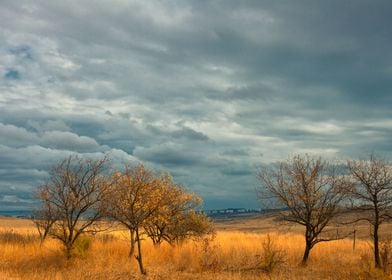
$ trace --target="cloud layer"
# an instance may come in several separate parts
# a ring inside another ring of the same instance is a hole
[[[283,159],[293,153],[313,153],[333,158],[349,158],[373,150],[390,157],[392,145],[392,78],[392,4],[388,1],[234,1],[97,1],[93,4],[79,1],[5,1],[0,4],[0,122],[0,209],[27,208],[32,202],[32,190],[47,179],[49,166],[71,153],[96,157],[110,152],[115,162],[142,161],[154,168],[170,171],[176,180],[203,196],[206,208],[229,207],[257,207],[254,189],[257,184],[255,173],[257,165]]]

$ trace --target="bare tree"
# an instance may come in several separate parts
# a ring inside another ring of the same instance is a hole
[[[353,180],[353,185],[351,189],[351,193],[353,200],[353,209],[360,213],[360,217],[354,221],[364,220],[370,223],[372,226],[375,268],[381,268],[381,264],[379,246],[379,231],[380,225],[392,217],[392,167],[390,162],[381,159],[377,159],[375,155],[371,154],[368,160],[356,160],[348,161],[348,167]]]
[[[107,181],[103,175],[104,167],[107,160],[106,158],[100,160],[86,159],[80,158],[76,156],[70,156],[52,169],[49,181],[45,185],[38,187],[38,195],[41,202],[41,208],[36,212],[35,223],[40,233],[42,239],[50,236],[59,240],[63,243],[67,258],[71,258],[74,245],[82,233],[97,231],[93,226],[102,216],[105,198],[108,186]]]
[[[321,237],[321,235],[331,220],[337,213],[338,207],[344,196],[343,188],[345,184],[345,180],[341,177],[336,175],[335,168],[320,158],[314,159],[307,155],[303,156],[297,155],[285,161],[277,164],[268,168],[261,169],[258,174],[258,178],[262,185],[258,190],[260,199],[275,199],[282,209],[281,214],[286,221],[292,222],[301,225],[305,227],[305,248],[301,264],[306,265],[311,249],[317,244],[324,241],[336,240],[338,237]]]
[[[43,242],[47,237],[54,223],[57,221],[59,213],[57,211],[49,201],[42,201],[41,208],[34,211],[33,210],[32,220],[36,227],[38,231],[40,238],[40,240],[41,246]]]

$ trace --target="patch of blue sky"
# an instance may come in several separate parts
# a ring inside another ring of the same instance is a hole
[[[11,80],[19,80],[21,78],[20,75],[19,71],[16,70],[16,69],[10,68],[12,69],[7,69],[5,75],[4,73],[4,78]]]

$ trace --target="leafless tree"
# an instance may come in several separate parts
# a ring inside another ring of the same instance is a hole
[[[316,244],[326,241],[336,240],[339,237],[321,237],[321,235],[333,217],[337,214],[339,206],[344,197],[344,193],[345,179],[336,174],[335,168],[325,161],[320,158],[313,158],[307,155],[304,156],[296,155],[286,161],[281,162],[275,165],[261,169],[258,174],[258,178],[262,185],[258,189],[258,194],[261,200],[268,199],[275,199],[281,209],[285,210],[280,212],[285,220],[291,222],[301,225],[305,227],[305,248],[301,264],[306,265],[311,250]]]
[[[379,159],[373,154],[371,154],[368,160],[354,160],[348,161],[348,167],[352,177],[353,185],[350,190],[353,200],[353,208],[361,216],[354,221],[364,220],[370,223],[372,227],[375,267],[380,268],[381,264],[379,246],[379,229],[382,223],[392,218],[392,167],[391,163],[385,160]]]
[[[38,195],[41,202],[41,208],[36,211],[35,223],[38,228],[43,239],[48,235],[61,241],[65,248],[67,258],[71,258],[73,248],[75,243],[82,233],[93,232],[97,230],[94,225],[102,216],[105,199],[108,187],[107,181],[103,174],[106,158],[98,160],[80,158],[76,156],[69,156],[51,170],[51,175],[49,181],[38,188]]]
[[[32,220],[34,223],[38,231],[42,245],[43,242],[47,237],[54,223],[57,221],[58,213],[56,209],[54,209],[53,205],[47,201],[42,201],[41,208],[34,211],[33,210]]]

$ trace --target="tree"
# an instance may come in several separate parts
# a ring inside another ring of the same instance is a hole
[[[172,220],[168,225],[166,233],[167,238],[166,240],[171,244],[177,243],[183,241],[187,239],[199,239],[206,235],[214,234],[214,230],[212,222],[207,216],[194,210],[190,210],[183,213],[178,217]]]
[[[281,209],[286,208],[281,213],[285,220],[291,222],[296,223],[305,227],[305,248],[301,264],[306,265],[311,249],[317,244],[324,241],[336,240],[338,237],[330,238],[320,236],[333,217],[337,214],[338,206],[345,196],[343,191],[345,184],[344,178],[336,175],[335,168],[320,158],[315,159],[307,155],[305,156],[297,155],[285,161],[277,164],[268,168],[261,169],[258,174],[258,178],[262,185],[258,190],[259,197],[262,199],[275,199],[279,204]],[[273,196],[273,197],[266,196],[265,190]]]
[[[107,161],[106,158],[98,160],[80,158],[76,156],[69,156],[51,170],[50,178],[48,182],[38,188],[38,196],[41,202],[41,207],[36,213],[34,220],[42,239],[50,236],[61,241],[64,246],[67,258],[71,258],[74,245],[78,238],[84,233],[97,231],[97,229],[92,226],[101,218],[104,212],[105,203],[108,186],[107,181],[103,175],[104,168]]]
[[[130,231],[130,250],[129,255],[131,258],[134,254],[135,246],[136,243],[138,251],[135,257],[138,262],[141,274],[146,274],[143,264],[142,256],[141,237],[143,233],[141,231],[146,222],[158,209],[163,198],[162,185],[163,180],[155,175],[152,171],[140,164],[135,166],[127,165],[124,172],[115,172],[113,175],[113,182],[108,200],[108,215],[112,218],[120,223]]]
[[[142,257],[142,235],[146,234],[153,242],[158,247],[164,240],[170,243],[194,236],[200,236],[212,228],[210,222],[206,216],[196,212],[196,207],[201,203],[201,199],[197,195],[186,193],[183,188],[173,183],[172,179],[169,174],[164,174],[157,175],[151,170],[140,164],[135,166],[127,165],[124,172],[115,172],[113,175],[113,182],[111,186],[110,196],[108,196],[108,216],[117,221],[129,230],[130,236],[130,249],[129,256],[132,257],[136,248],[138,253],[134,256],[138,262],[141,274],[146,274]]]
[[[32,219],[38,231],[40,238],[40,240],[41,246],[43,242],[47,237],[54,223],[57,221],[58,217],[58,212],[49,201],[41,201],[41,209],[36,209],[38,210],[33,211],[33,214]]]
[[[172,245],[177,242],[191,238],[197,238],[210,233],[213,231],[211,221],[204,214],[197,212],[197,208],[202,202],[199,196],[192,193],[187,193],[184,188],[174,185],[170,176],[165,176],[165,182],[161,190],[164,192],[160,206],[146,222],[144,225],[144,229],[148,237],[152,240],[154,245],[158,246],[164,241],[165,241]]]
[[[379,248],[379,229],[382,223],[392,218],[391,208],[392,206],[392,167],[390,162],[381,159],[377,159],[375,155],[371,154],[368,160],[354,160],[348,161],[348,168],[351,174],[353,182],[352,188],[350,190],[353,200],[353,209],[361,213],[361,217],[355,221],[364,220],[372,225],[373,235],[373,243],[375,267],[377,268],[381,268],[381,264]]]

